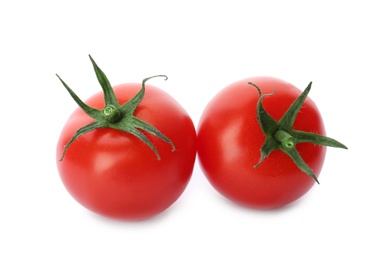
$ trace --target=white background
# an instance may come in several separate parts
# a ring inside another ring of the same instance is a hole
[[[388,206],[387,135],[386,125],[388,77],[388,10],[384,1],[189,1],[42,1],[5,1],[0,1],[0,95],[1,99],[0,216],[0,259],[91,259],[98,257],[109,259],[232,259],[368,259],[387,259]],[[88,211],[73,200],[64,188],[57,173],[55,158],[56,142],[63,125],[76,106],[56,77],[57,72],[83,100],[100,90],[87,54],[92,55],[114,85],[126,82],[140,82],[143,78],[157,74],[167,74],[169,81],[153,80],[152,84],[160,87],[169,93],[184,106],[196,125],[207,102],[225,86],[244,78],[264,75],[278,77],[304,89],[311,80],[313,85],[310,95],[319,107],[324,119],[328,136],[338,139],[348,146],[349,150],[329,148],[320,181],[306,196],[285,208],[272,211],[259,211],[242,208],[221,197],[208,183],[197,164],[187,189],[174,205],[157,217],[141,222],[119,222],[100,217]]]

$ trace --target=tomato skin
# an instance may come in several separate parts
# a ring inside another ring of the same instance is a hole
[[[256,118],[256,106],[259,99],[258,91],[247,82],[252,82],[258,86],[264,94],[276,93],[263,99],[263,107],[275,120],[279,120],[293,102],[302,93],[299,89],[284,81],[269,77],[255,77],[238,81],[221,90],[209,103],[202,114],[198,127],[198,156],[200,165],[206,177],[214,188],[224,196],[237,203],[249,207],[263,209],[277,208],[293,202],[305,194],[315,183],[314,179],[302,172],[286,154],[279,150],[272,152],[262,163],[258,168],[254,168],[260,158],[260,149],[265,141],[265,137]],[[313,101],[308,96],[296,118],[293,129],[316,133],[325,136],[325,128],[319,110]],[[326,147],[307,143],[299,143],[296,147],[301,156],[318,177],[325,158]]]
[[[144,98],[136,109],[134,116],[152,125],[170,139],[175,145],[176,151],[172,152],[171,145],[150,134],[145,134],[158,151],[162,159],[158,160],[155,153],[142,141],[130,134],[114,129],[97,129],[81,136],[70,145],[62,161],[60,161],[64,147],[78,129],[94,121],[79,108],[74,111],[64,126],[57,145],[57,165],[62,182],[71,195],[82,205],[92,211],[105,216],[119,219],[132,220],[139,220],[151,217],[165,210],[177,200],[185,189],[191,177],[196,155],[196,133],[192,120],[184,109],[170,96],[160,89],[147,85]],[[119,85],[113,88],[118,100],[121,105],[130,99],[141,89],[141,84],[130,84]],[[103,93],[99,92],[85,102],[90,106],[100,109],[104,108],[104,100]]]

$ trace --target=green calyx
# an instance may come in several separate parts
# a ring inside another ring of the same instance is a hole
[[[149,133],[154,135],[171,145],[173,151],[175,151],[175,147],[172,141],[170,140],[157,129],[151,125],[134,116],[134,113],[144,96],[145,92],[145,83],[149,80],[156,77],[164,77],[166,81],[168,76],[162,75],[158,75],[146,78],[142,82],[142,88],[133,98],[122,105],[119,104],[112,87],[105,74],[97,65],[91,56],[89,54],[89,57],[92,63],[99,82],[103,90],[105,104],[104,108],[100,110],[89,106],[80,99],[60,77],[56,75],[62,83],[74,100],[87,115],[94,119],[95,121],[77,130],[73,136],[65,146],[60,161],[62,161],[68,148],[76,139],[85,134],[99,128],[111,128],[126,132],[138,138],[146,144],[155,154],[158,160],[160,160],[160,156],[157,150],[143,132]]]
[[[297,143],[309,142],[317,145],[348,149],[347,147],[341,143],[331,138],[309,132],[300,131],[292,129],[295,119],[303,104],[311,88],[312,83],[311,82],[299,97],[298,97],[288,109],[279,121],[274,120],[264,109],[262,103],[263,98],[275,94],[275,92],[268,94],[263,94],[258,86],[251,82],[247,82],[259,91],[259,99],[256,110],[257,112],[256,116],[262,130],[266,137],[266,139],[261,149],[261,157],[258,163],[253,167],[257,168],[270,153],[276,150],[280,150],[287,154],[294,162],[298,168],[314,179],[319,184],[316,176],[312,170],[304,161],[295,147]]]

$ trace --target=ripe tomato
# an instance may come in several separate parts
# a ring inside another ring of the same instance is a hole
[[[321,170],[325,157],[326,145],[344,148],[346,147],[332,139],[324,137],[321,145],[306,142],[303,140],[290,150],[281,148],[281,144],[276,141],[275,137],[264,133],[278,130],[283,127],[271,126],[264,132],[260,120],[267,120],[274,124],[279,121],[297,98],[301,96],[301,91],[292,85],[279,79],[268,77],[256,77],[235,82],[222,90],[209,102],[202,115],[198,127],[198,153],[200,165],[205,175],[214,188],[226,197],[238,203],[249,207],[265,209],[280,207],[298,199],[312,187]],[[325,127],[318,109],[314,102],[307,96],[291,127],[284,127],[291,131],[297,130],[325,136]],[[271,143],[277,149],[267,149],[267,142]],[[310,166],[299,168],[294,160],[303,166]],[[300,157],[294,153],[299,151]],[[287,119],[290,123],[293,119]],[[255,85],[258,89],[251,86]]]
[[[71,195],[82,205],[92,211],[105,216],[121,219],[132,220],[138,220],[148,218],[163,211],[176,201],[185,189],[191,177],[196,154],[196,132],[191,119],[185,110],[167,93],[153,86],[146,85],[144,97],[134,111],[133,116],[154,127],[171,140],[175,147],[173,152],[172,145],[159,137],[141,130],[144,135],[155,148],[155,152],[141,139],[127,132],[117,129],[101,127],[85,133],[74,140],[68,147],[64,155],[64,148],[79,129],[93,122],[93,119],[80,108],[76,109],[64,126],[57,145],[57,164],[61,179],[64,185]],[[130,100],[142,89],[142,84],[122,84],[113,88],[117,101],[121,105]],[[104,93],[100,92],[89,98],[85,103],[91,107],[103,109],[105,105],[104,100]]]

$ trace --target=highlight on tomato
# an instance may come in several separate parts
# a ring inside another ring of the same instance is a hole
[[[345,145],[331,138],[325,136],[325,129],[323,120],[316,104],[307,96],[311,88],[311,82],[303,92],[291,84],[279,79],[271,77],[254,77],[235,82],[220,91],[209,103],[202,114],[198,127],[198,156],[200,165],[206,177],[215,189],[230,200],[247,207],[262,209],[278,208],[288,204],[298,199],[311,189],[314,183],[319,183],[318,178],[323,165],[327,146],[348,149]]]
[[[98,214],[112,218],[126,220],[140,220],[149,218],[162,212],[171,206],[181,195],[185,189],[191,177],[196,155],[196,132],[191,118],[181,105],[168,94],[160,89],[147,84],[149,80],[161,77],[167,79],[163,74],[147,78],[140,83],[127,83],[112,87],[106,76],[93,59],[89,56],[94,68],[95,73],[103,91],[95,94],[84,103],[57,74],[61,82],[71,96],[79,106],[70,116],[63,128],[57,144],[57,165],[61,180],[68,191],[75,200],[88,209]]]

